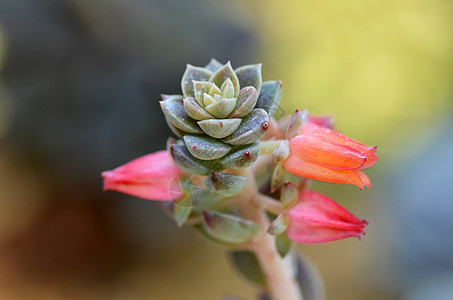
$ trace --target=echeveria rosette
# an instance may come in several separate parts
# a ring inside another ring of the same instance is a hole
[[[170,127],[176,135],[183,139],[185,145],[172,145],[170,149],[175,162],[185,170],[201,175],[209,175],[211,171],[222,171],[227,168],[234,169],[241,169],[249,167],[258,158],[260,150],[260,140],[266,132],[269,126],[269,121],[279,103],[281,92],[281,82],[277,81],[262,82],[261,73],[261,64],[247,65],[234,69],[228,61],[224,66],[214,59],[206,67],[199,67],[188,65],[182,78],[181,84],[183,95],[164,95],[160,104]]]

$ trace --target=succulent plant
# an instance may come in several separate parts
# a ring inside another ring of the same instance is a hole
[[[233,69],[229,61],[224,65],[213,59],[204,67],[198,67],[187,65],[181,84],[183,95],[162,95],[161,108],[172,131],[184,141],[170,147],[171,153],[176,163],[182,168],[200,175],[208,175],[213,171],[221,171],[228,168],[235,169],[246,168],[255,162],[259,155],[260,149],[259,141],[267,131],[270,119],[279,104],[282,86],[280,81],[272,81],[262,82],[261,73],[261,64],[247,65]]]
[[[179,139],[170,137],[167,141],[167,150],[145,155],[113,170],[104,172],[104,189],[111,189],[147,199],[165,201],[160,207],[180,226],[188,225],[212,242],[222,244],[231,250],[231,262],[242,275],[261,290],[260,299],[288,300],[321,299],[323,295],[320,284],[293,250],[293,242],[306,243],[323,243],[350,237],[361,237],[368,222],[358,218],[333,200],[309,189],[311,180],[370,186],[371,182],[363,170],[377,163],[376,148],[362,144],[333,130],[332,117],[310,116],[306,110],[296,110],[292,115],[277,122],[273,116],[279,104],[282,88],[281,81],[261,81],[261,64],[248,65],[233,69],[229,61],[224,66],[214,59],[204,67],[187,66],[182,79],[182,95],[163,95],[160,103],[168,124]],[[248,169],[257,160],[257,165]]]

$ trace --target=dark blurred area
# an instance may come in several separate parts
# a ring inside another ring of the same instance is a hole
[[[336,200],[357,215],[370,221],[366,236],[361,242],[351,239],[317,245],[299,245],[298,249],[311,259],[324,277],[327,299],[342,300],[405,300],[452,299],[453,210],[449,186],[451,182],[453,66],[453,5],[447,0],[357,1],[353,0],[324,2],[293,0],[279,4],[270,0],[217,1],[203,0],[0,0],[0,299],[97,299],[210,300],[223,298],[256,299],[254,289],[237,277],[221,249],[201,240],[185,227],[179,228],[159,210],[157,203],[102,190],[101,172],[118,166],[138,156],[163,149],[170,134],[159,107],[160,94],[180,94],[180,80],[186,64],[205,65],[213,56],[223,63],[230,59],[234,66],[263,62],[263,80],[281,79],[285,83],[280,112],[289,114],[296,108],[307,108],[314,114],[334,114],[337,128],[347,135],[370,145],[377,145],[380,162],[368,172],[374,185],[371,190],[358,191],[355,187],[315,182],[312,188]]]
[[[0,1],[0,23],[4,38],[5,58],[1,72],[2,94],[6,95],[11,114],[5,116],[9,121],[0,147],[2,188],[2,225],[0,231],[0,299],[7,299],[42,299],[114,299],[112,286],[144,261],[171,253],[171,246],[186,247],[177,251],[190,251],[190,234],[182,233],[159,211],[154,203],[117,194],[103,192],[100,172],[117,166],[138,156],[164,148],[166,139],[170,135],[159,107],[160,93],[180,93],[179,81],[186,64],[205,65],[213,56],[221,61],[232,60],[236,64],[250,62],[259,45],[259,40],[252,30],[234,18],[235,10],[225,10],[204,0],[194,1],[109,1],[61,0],[25,1]],[[129,291],[125,292],[140,299],[164,299],[144,291]]]

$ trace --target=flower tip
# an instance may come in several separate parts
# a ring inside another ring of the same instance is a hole
[[[375,147],[371,147],[371,148],[368,153],[368,154],[375,153],[377,150],[377,146],[373,146]]]
[[[110,171],[105,171],[101,173],[101,177],[105,179],[107,179],[113,177],[114,173],[113,171],[109,170]]]

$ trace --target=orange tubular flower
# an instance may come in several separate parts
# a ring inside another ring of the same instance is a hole
[[[370,179],[362,170],[370,167],[378,161],[378,157],[375,153],[378,147],[371,147],[360,143],[335,131],[312,123],[308,123],[303,126],[300,134],[290,140],[290,155],[284,162],[284,166],[287,171],[295,175],[322,181],[337,183],[353,184],[359,186],[362,190],[364,185],[369,189],[371,185]]]

